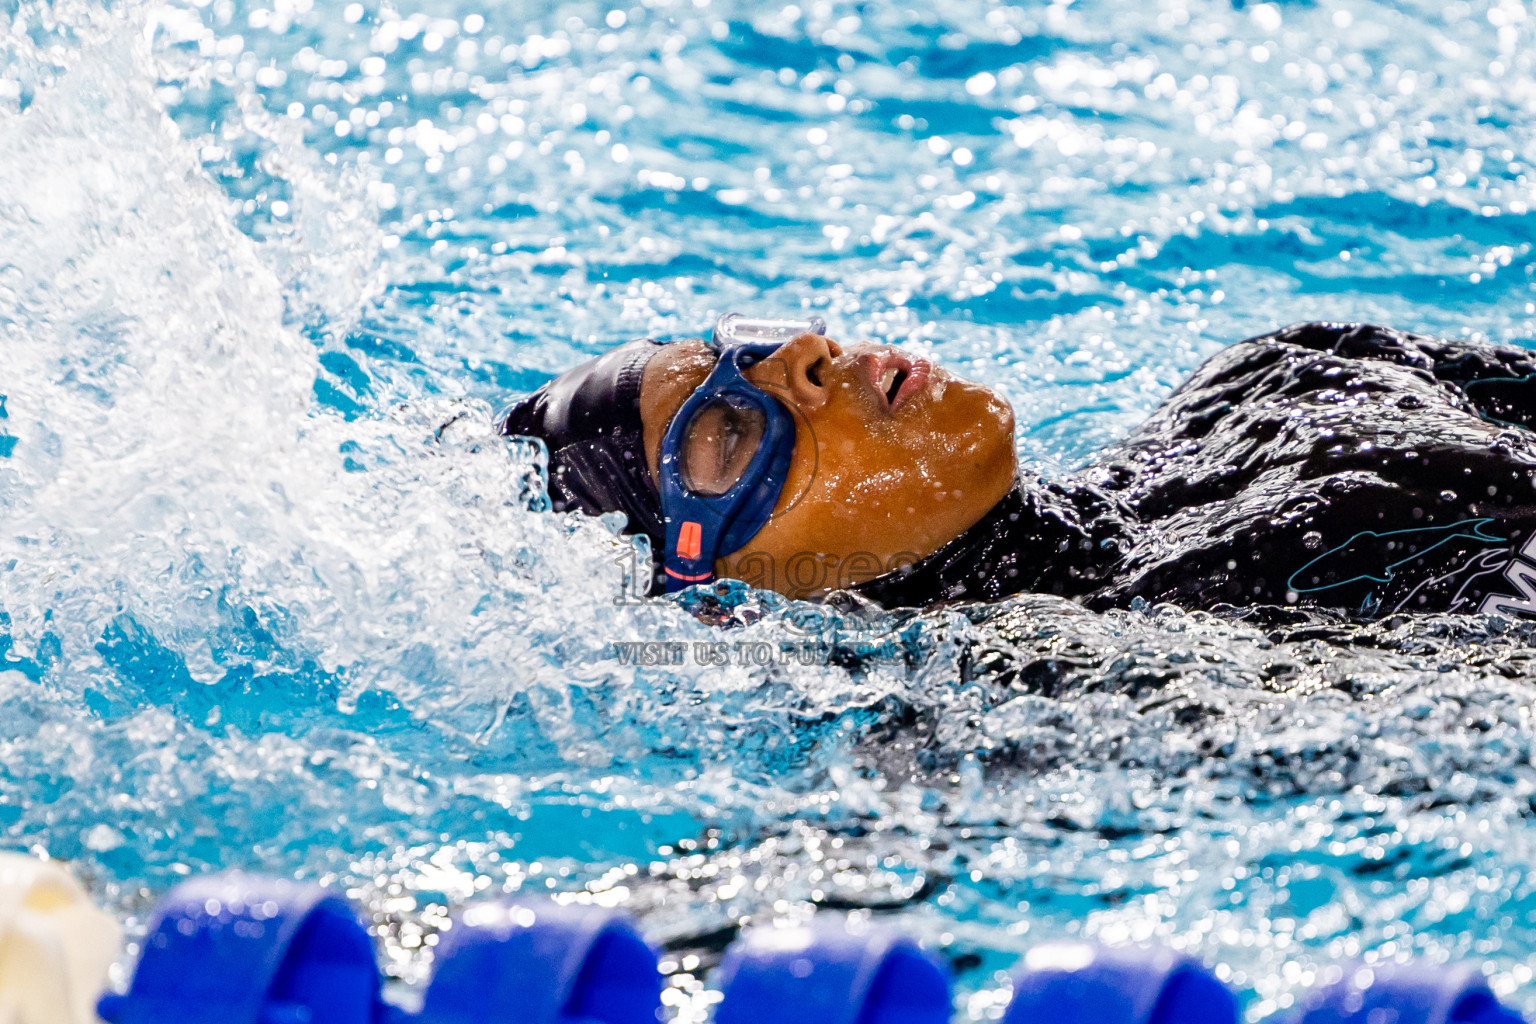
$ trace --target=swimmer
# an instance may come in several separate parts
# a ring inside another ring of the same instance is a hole
[[[890,346],[837,344],[820,323],[753,320],[723,317],[711,341],[632,342],[561,375],[509,410],[501,431],[543,439],[549,452],[549,489],[554,509],[625,513],[631,531],[648,535],[668,591],[729,577],[802,599],[850,589],[888,607],[922,607],[945,601],[989,601],[1024,592],[1062,595],[1096,609],[1166,601],[1192,610],[1264,605],[1332,609],[1365,619],[1405,611],[1536,613],[1536,352],[1434,339],[1370,325],[1306,323],[1229,346],[1206,362],[1136,430],[1076,471],[1046,479],[1017,467],[1012,409],[994,392]]]

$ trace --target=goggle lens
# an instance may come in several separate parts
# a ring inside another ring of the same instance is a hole
[[[689,491],[704,497],[715,497],[727,493],[741,478],[749,466],[767,430],[766,414],[756,405],[735,395],[723,394],[705,403],[687,423],[681,449],[681,469],[683,482]]]

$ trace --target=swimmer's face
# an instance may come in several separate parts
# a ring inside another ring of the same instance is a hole
[[[807,334],[794,339],[744,373],[750,381],[792,409],[796,425],[795,447],[788,477],[772,518],[743,549],[716,561],[716,575],[739,579],[795,597],[808,597],[863,581],[932,553],[976,522],[1012,488],[1015,470],[1012,408],[994,392],[894,348],[869,344],[841,346],[825,337]],[[644,439],[653,477],[657,477],[663,436],[674,414],[715,366],[715,355],[699,340],[664,345],[645,367],[641,393]]]

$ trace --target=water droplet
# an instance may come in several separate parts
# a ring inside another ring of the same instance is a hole
[[[1455,491],[1448,489],[1440,491],[1440,497],[1443,501],[1452,502],[1456,501],[1458,499],[1458,495]]]
[[[122,846],[127,841],[121,832],[106,824],[98,824],[86,832],[82,843],[89,849],[96,852],[107,852]]]
[[[1313,530],[1306,533],[1302,536],[1302,541],[1305,547],[1309,549],[1314,550],[1321,547],[1323,539],[1319,531]]]

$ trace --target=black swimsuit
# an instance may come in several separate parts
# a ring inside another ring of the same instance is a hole
[[[1262,604],[1332,608],[1367,617],[1402,611],[1536,613],[1536,352],[1431,339],[1373,326],[1307,323],[1233,345],[1202,365],[1145,424],[1082,469],[1059,480],[1027,479],[970,530],[906,572],[877,578],[856,589],[887,606],[920,606],[943,600],[986,600],[1028,591],[1072,596],[1095,608],[1164,601],[1191,608]]]

